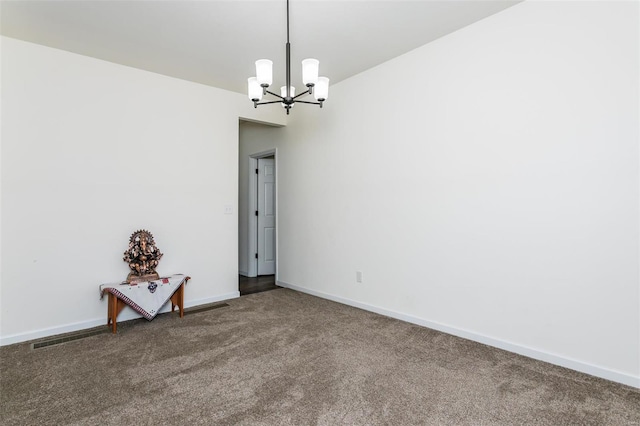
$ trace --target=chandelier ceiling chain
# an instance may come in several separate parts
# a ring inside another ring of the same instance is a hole
[[[279,103],[285,108],[288,115],[295,103],[300,103],[318,105],[322,108],[324,102],[328,97],[329,78],[325,77],[318,77],[319,61],[315,59],[309,58],[302,61],[302,66],[303,82],[307,88],[307,90],[295,96],[295,87],[291,86],[290,40],[289,37],[289,0],[287,0],[286,5],[287,43],[286,44],[286,85],[281,87],[280,95],[267,90],[272,83],[272,68],[273,64],[271,60],[263,59],[256,61],[256,77],[250,77],[248,80],[248,94],[249,98],[254,104],[254,108],[260,105]],[[307,94],[314,95],[317,102],[312,102],[297,99]],[[268,94],[274,96],[279,100],[260,102],[263,96]]]

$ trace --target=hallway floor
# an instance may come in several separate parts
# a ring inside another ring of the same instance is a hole
[[[281,288],[275,284],[275,275],[271,275],[261,276],[251,278],[240,275],[239,278],[239,290],[241,296],[266,291],[272,290]]]

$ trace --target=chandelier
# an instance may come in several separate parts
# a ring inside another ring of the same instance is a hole
[[[281,87],[279,95],[266,89],[272,84],[272,69],[273,61],[266,59],[260,59],[255,62],[256,68],[256,77],[250,77],[248,80],[248,97],[254,104],[254,109],[259,105],[281,103],[286,110],[287,116],[295,103],[300,103],[318,105],[322,108],[324,102],[328,97],[329,77],[318,77],[319,61],[311,58],[302,60],[302,72],[303,82],[307,88],[305,92],[295,95],[295,87],[291,86],[290,42],[289,41],[289,0],[287,0],[287,31],[286,54],[286,85]],[[313,95],[317,102],[312,102],[297,99],[306,94]],[[263,96],[268,94],[274,96],[279,100],[260,102]]]

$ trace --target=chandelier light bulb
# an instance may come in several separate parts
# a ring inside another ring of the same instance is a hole
[[[258,81],[256,77],[248,78],[248,96],[250,100],[256,102],[262,100],[263,90]]]
[[[318,77],[318,81],[315,87],[314,94],[316,100],[321,102],[325,101],[328,97],[329,78],[325,77]]]
[[[281,90],[281,95],[283,98],[287,96],[286,90],[286,86],[282,86],[280,92]],[[295,88],[294,86],[290,86],[290,96],[293,98],[295,95]]]
[[[286,98],[287,95],[286,90],[286,86],[282,86],[280,89],[280,93],[282,98]],[[290,86],[290,94],[291,98],[295,97],[295,88],[294,86]],[[286,107],[286,103],[282,103],[280,104],[284,107]],[[291,107],[295,106],[294,105],[293,102],[290,106]]]
[[[271,60],[265,59],[260,59],[255,62],[256,68],[256,74],[257,82],[262,86],[270,86],[272,83],[272,66],[273,64]]]
[[[309,58],[302,61],[302,73],[303,83],[307,86],[312,86],[317,84],[318,79],[319,61],[313,58]]]

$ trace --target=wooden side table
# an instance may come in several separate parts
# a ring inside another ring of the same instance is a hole
[[[117,327],[117,317],[124,307],[128,305],[132,305],[133,302],[127,298],[123,298],[116,294],[109,291],[108,294],[108,305],[107,326],[112,326],[112,333],[116,335]],[[183,319],[184,313],[184,286],[191,278],[187,276],[176,289],[169,299],[171,302],[171,312],[174,312],[176,307],[178,307],[179,316]]]

